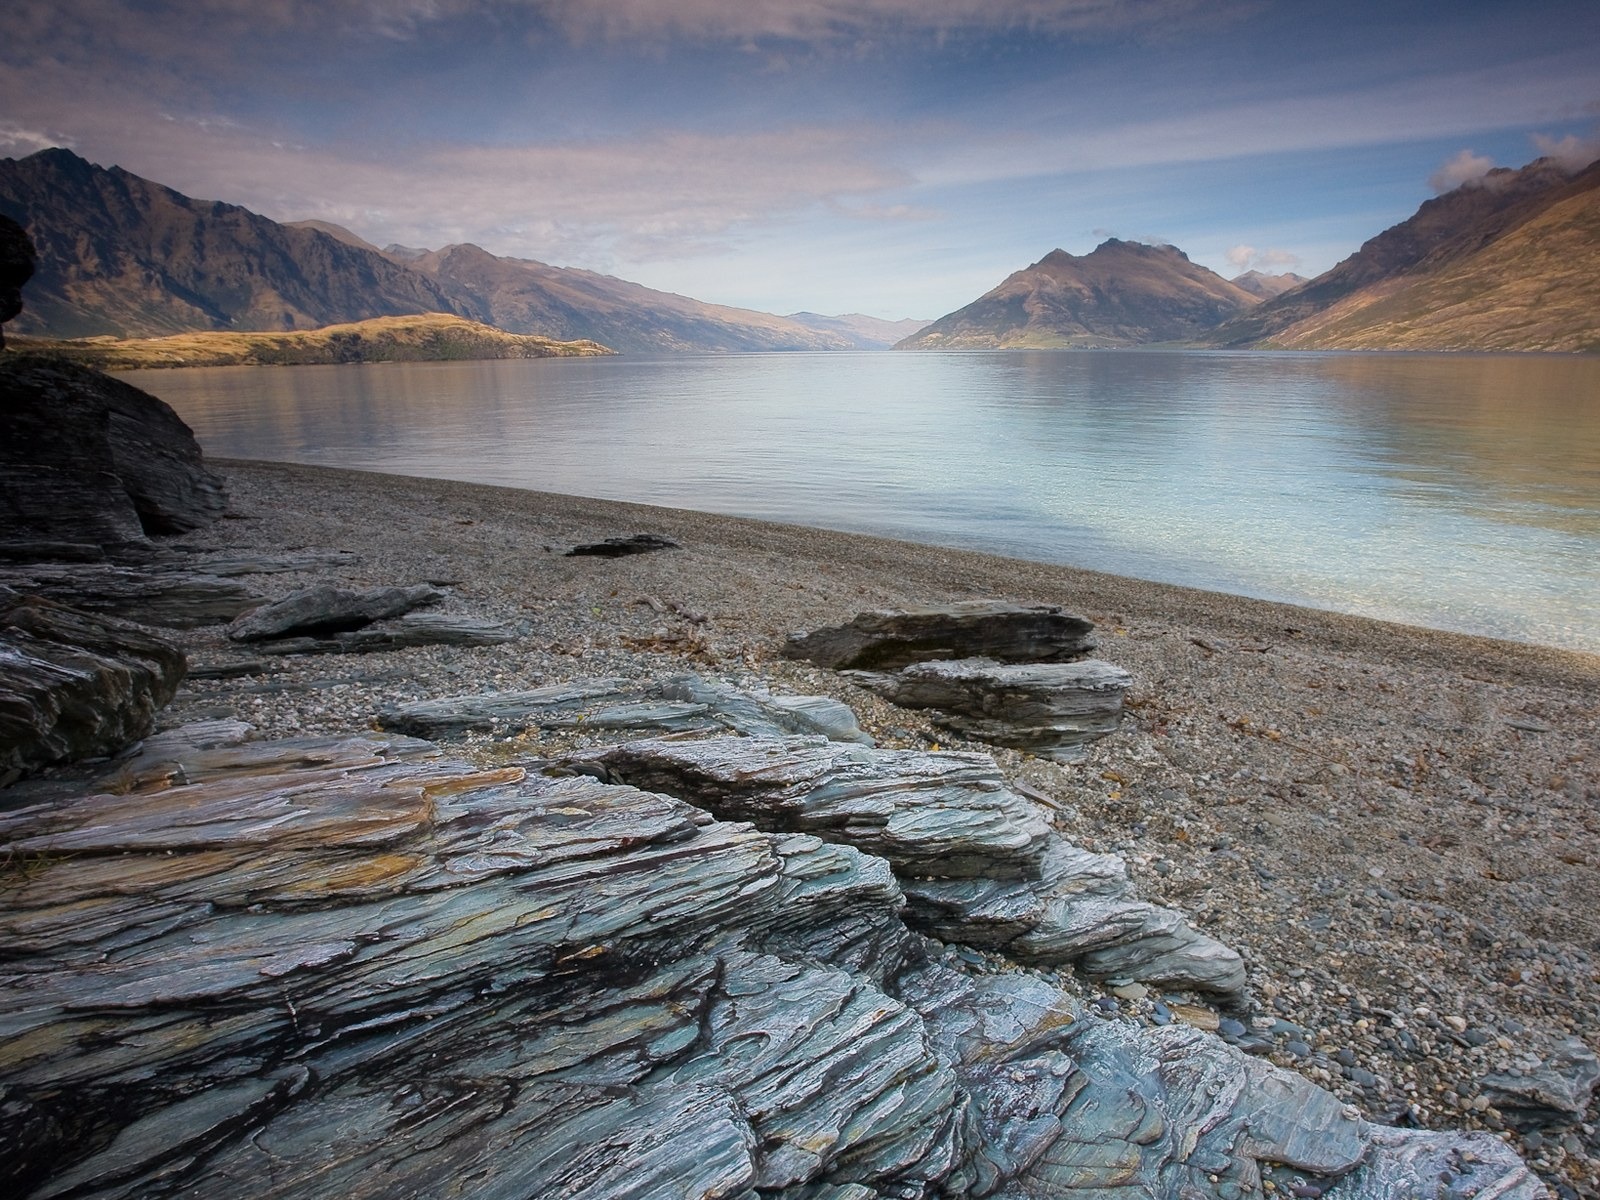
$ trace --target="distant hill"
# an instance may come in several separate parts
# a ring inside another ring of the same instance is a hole
[[[265,331],[310,330],[383,316],[447,313],[517,332],[561,340],[592,340],[627,351],[725,351],[853,348],[852,338],[765,313],[708,304],[595,273],[494,256],[471,245],[428,251],[394,246],[383,252],[341,226],[316,220],[283,225],[238,206],[195,199],[115,167],[104,169],[64,149],[48,149],[21,159],[0,159],[0,211],[27,227],[39,251],[38,269],[25,294],[26,309],[7,332],[64,339],[103,335],[128,338],[210,330]]]
[[[426,361],[590,356],[612,353],[605,347],[591,341],[563,342],[530,335],[516,335],[448,314],[384,317],[308,331],[272,332],[201,331],[150,339],[121,340],[105,337],[71,340],[11,338],[14,350],[64,358],[103,370],[202,366],[335,364],[357,362]]]
[[[1260,299],[1270,299],[1310,281],[1307,277],[1292,273],[1269,275],[1256,270],[1251,270],[1233,278],[1230,282]]]
[[[1014,273],[989,293],[897,344],[898,349],[1093,348],[1190,340],[1259,301],[1257,297],[1191,261],[1177,248],[1109,239],[1086,256],[1075,256],[1058,249],[1028,268]]]
[[[1225,346],[1259,345],[1302,348],[1551,350],[1593,348],[1600,336],[1600,242],[1594,231],[1595,194],[1600,182],[1600,162],[1578,172],[1551,159],[1540,159],[1518,170],[1500,169],[1424,203],[1413,216],[1381,233],[1323,275],[1224,324],[1207,337],[1208,343]]]
[[[536,332],[553,338],[594,340],[623,352],[832,350],[852,348],[844,336],[811,329],[776,315],[705,303],[590,271],[556,267],[535,261],[494,256],[473,244],[447,246],[412,259],[408,265],[456,297],[464,314],[513,332]]]
[[[848,314],[840,316],[826,316],[808,312],[789,313],[787,319],[817,331],[837,334],[850,340],[855,349],[886,349],[928,326],[932,322],[922,319],[910,319],[891,321],[862,314]]]

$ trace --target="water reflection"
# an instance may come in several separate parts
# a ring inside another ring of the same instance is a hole
[[[954,355],[845,354],[601,359],[148,372],[127,376],[173,402],[211,453],[430,475],[885,533],[1428,624],[1600,650],[1595,561],[1600,561],[1600,360],[1509,356],[1039,352]]]

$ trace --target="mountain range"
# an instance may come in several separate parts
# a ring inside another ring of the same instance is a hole
[[[38,268],[25,296],[26,309],[10,328],[21,335],[149,337],[204,330],[273,331],[303,330],[378,317],[440,312],[489,324],[507,332],[567,340],[590,340],[624,352],[827,350],[889,345],[903,331],[891,331],[874,340],[863,331],[707,303],[597,273],[493,255],[471,244],[433,250],[379,249],[344,228],[317,220],[282,224],[238,206],[194,199],[116,167],[102,168],[65,149],[50,149],[19,159],[0,159],[0,211],[28,228],[39,252]]]
[[[624,352],[899,349],[1095,348],[1163,344],[1311,349],[1436,349],[1600,351],[1600,161],[1582,168],[1543,158],[1518,170],[1498,169],[1431,200],[1316,279],[1248,272],[1230,281],[1191,261],[1176,247],[1110,239],[1081,257],[1056,249],[971,303],[930,323],[798,312],[784,316],[711,304],[590,271],[495,255],[470,243],[430,249],[391,245],[381,249],[345,228],[322,221],[276,222],[238,206],[194,199],[115,167],[102,169],[65,149],[50,149],[19,159],[0,159],[0,212],[27,226],[39,250],[38,268],[12,330],[23,335],[147,337],[208,330],[281,332],[398,316],[441,312],[517,334],[593,342]]]

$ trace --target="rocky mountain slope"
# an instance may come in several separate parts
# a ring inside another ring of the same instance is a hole
[[[589,339],[623,352],[827,350],[852,348],[850,341],[841,335],[814,330],[776,315],[705,303],[591,271],[556,267],[532,260],[498,257],[472,244],[461,244],[422,254],[405,264],[453,296],[463,314],[512,332],[533,333],[566,340]]]
[[[16,333],[56,337],[150,337],[205,330],[264,331],[302,330],[384,316],[448,313],[511,331],[565,340],[593,340],[624,351],[721,351],[851,349],[857,342],[842,333],[818,329],[775,315],[704,303],[599,274],[492,255],[472,245],[386,254],[344,228],[315,220],[284,225],[237,206],[194,199],[115,167],[106,170],[64,149],[48,149],[21,159],[0,159],[0,212],[28,228],[39,251],[38,270],[30,286],[27,310],[12,327]]]
[[[1058,249],[1024,270],[1016,272],[989,293],[897,344],[896,349],[1093,348],[1189,340],[1259,302],[1258,297],[1192,262],[1178,248],[1109,239],[1086,256],[1075,256]]]
[[[1578,350],[1600,344],[1600,289],[1594,285],[1599,265],[1600,162],[1576,173],[1552,159],[1540,159],[1518,170],[1500,169],[1423,204],[1413,216],[1378,235],[1322,276],[1222,325],[1207,341],[1224,346],[1268,345],[1300,348]]]

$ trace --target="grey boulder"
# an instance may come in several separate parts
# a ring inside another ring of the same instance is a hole
[[[331,634],[359,629],[385,618],[396,617],[445,598],[445,593],[427,584],[404,587],[384,587],[359,591],[323,584],[298,590],[241,615],[228,626],[227,636],[234,641],[259,641],[290,636]]]
[[[999,602],[981,601],[903,611],[862,611],[849,624],[789,635],[783,654],[790,659],[803,659],[830,669],[889,670],[932,660],[985,657],[1008,662],[1058,662],[1076,659],[1092,648],[1093,623],[1052,606],[1020,606]]]

